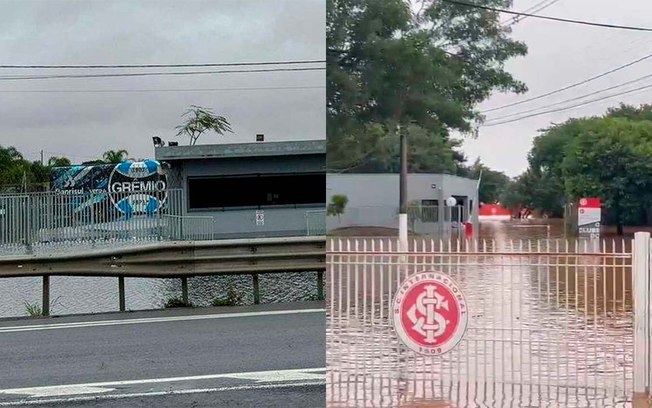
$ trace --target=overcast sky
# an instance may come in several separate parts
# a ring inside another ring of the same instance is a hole
[[[575,25],[528,18],[513,26],[513,37],[526,43],[530,51],[526,57],[513,60],[507,64],[507,69],[529,86],[529,92],[524,95],[496,95],[481,105],[482,109],[490,109],[545,93],[588,78],[617,67],[652,53],[652,32],[636,32]],[[464,151],[472,162],[479,155],[484,163],[513,176],[519,174],[527,167],[526,157],[537,130],[546,127],[552,122],[562,122],[568,118],[602,114],[609,106],[616,106],[621,102],[636,104],[652,102],[652,88],[644,91],[616,97],[571,110],[531,118],[503,125],[481,128],[477,139],[465,141]],[[612,0],[561,0],[537,14],[623,25],[652,27],[652,2],[648,0],[632,0],[616,2]],[[600,79],[555,95],[501,110],[487,113],[487,119],[496,118],[573,98],[650,74],[652,70],[652,57],[650,59]],[[547,109],[552,109],[652,84],[651,78],[626,86]],[[515,0],[513,9],[519,11],[529,8],[541,0]]]
[[[152,136],[159,135],[165,140],[174,140],[175,128],[181,121],[180,115],[192,104],[209,107],[229,118],[235,133],[222,141],[254,141],[255,133],[264,133],[269,141],[305,139],[323,139],[325,135],[325,71],[248,73],[186,76],[0,81],[0,145],[15,146],[30,159],[37,159],[42,149],[46,159],[53,155],[65,155],[77,162],[97,158],[108,149],[127,149],[132,157],[153,157]],[[2,0],[0,4],[0,64],[146,64],[213,63],[305,60],[323,60],[325,56],[325,0],[190,0],[91,1],[81,0]],[[103,90],[268,88],[289,86],[316,88],[186,92],[130,92],[103,93],[90,91]],[[28,70],[2,69],[0,76],[15,75],[90,73],[88,70]],[[166,69],[126,69],[119,72],[152,72]],[[218,136],[206,134],[199,142],[216,142]],[[172,71],[217,70],[225,68],[183,68]],[[28,93],[35,90],[63,91],[67,92]],[[114,72],[119,70],[108,69],[91,73]]]

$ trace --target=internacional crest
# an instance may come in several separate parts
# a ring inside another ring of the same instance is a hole
[[[411,276],[404,280],[396,292],[393,303],[392,322],[397,335],[406,346],[416,352],[424,355],[437,356],[451,351],[462,339],[466,331],[468,320],[468,313],[466,301],[462,291],[455,281],[448,276],[438,272],[422,272]]]

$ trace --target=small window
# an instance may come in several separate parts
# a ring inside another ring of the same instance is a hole
[[[428,223],[438,222],[438,200],[421,200],[421,221]]]

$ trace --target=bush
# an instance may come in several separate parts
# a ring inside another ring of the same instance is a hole
[[[211,304],[216,307],[225,306],[234,306],[242,304],[242,295],[237,292],[234,288],[230,287],[227,292],[226,297],[217,297],[212,300]]]
[[[187,304],[181,299],[172,297],[174,298],[170,298],[164,303],[164,308],[173,308],[188,307],[192,307],[192,305],[190,302]]]
[[[25,307],[27,314],[31,317],[39,317],[43,316],[42,310],[40,306],[39,305],[35,303],[33,304],[26,301],[25,302]]]

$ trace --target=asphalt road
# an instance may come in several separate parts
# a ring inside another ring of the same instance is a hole
[[[0,406],[44,405],[48,406],[139,407],[320,407],[325,405],[325,320],[322,302],[309,303],[264,305],[232,308],[189,309],[57,318],[38,320],[0,320]]]

